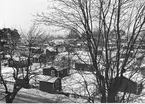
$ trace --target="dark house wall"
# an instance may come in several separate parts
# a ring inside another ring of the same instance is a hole
[[[46,75],[51,76],[51,71],[54,70],[55,76],[56,77],[57,77],[57,73],[56,68],[55,70],[52,66],[51,68],[44,68],[43,71],[43,75]]]
[[[54,93],[58,91],[61,91],[62,89],[61,80],[59,77],[55,82],[51,83],[53,82],[49,82],[41,81],[39,83],[39,90],[50,93]]]
[[[43,82],[45,81],[40,81],[39,90],[50,93],[53,93],[54,91],[53,85],[55,85],[53,83]]]
[[[141,92],[143,88],[142,82],[141,84],[137,84],[137,83],[127,78],[123,77],[122,76],[122,80],[121,77],[119,77],[114,79],[116,80],[114,84],[118,83],[120,79],[121,82],[119,88],[120,93],[121,92],[125,92],[139,95]]]
[[[51,70],[47,69],[49,68],[44,68],[43,71],[43,75],[46,75],[51,76]]]
[[[136,94],[137,87],[137,83],[134,82],[126,78],[124,78],[123,77],[122,82],[120,86],[120,91],[123,92],[133,93]]]

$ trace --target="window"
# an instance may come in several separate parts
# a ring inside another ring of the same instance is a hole
[[[55,70],[51,70],[51,76],[54,77],[55,77]]]

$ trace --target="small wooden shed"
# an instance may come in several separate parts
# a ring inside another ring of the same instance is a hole
[[[43,75],[41,79],[39,81],[39,90],[50,93],[54,93],[58,92],[62,90],[61,79],[58,77],[52,77],[44,75]]]
[[[54,77],[60,77],[61,78],[69,75],[69,69],[70,68],[66,67],[53,66],[51,67],[47,67],[43,69],[43,75],[46,75]]]
[[[139,95],[142,91],[143,87],[142,83],[138,84],[138,83],[131,80],[125,77],[119,77],[114,79],[116,79],[116,81],[117,83],[120,79],[121,81],[119,88],[120,93],[121,92],[125,92],[134,94]]]

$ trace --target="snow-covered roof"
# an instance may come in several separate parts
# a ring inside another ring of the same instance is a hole
[[[58,78],[59,77],[52,77],[52,78],[47,81],[53,83],[58,79]]]
[[[69,67],[64,67],[56,66],[52,66],[50,67],[46,67],[43,69],[49,69],[53,68],[57,70],[58,71],[60,71],[68,68]]]
[[[41,57],[40,56],[40,54],[36,54],[32,57],[35,58]]]
[[[30,47],[33,49],[41,49],[38,47]]]
[[[51,41],[55,43],[55,44],[59,44],[64,43],[64,39],[56,39]]]
[[[20,59],[27,59],[27,57],[21,56]]]
[[[1,73],[3,74],[10,73],[10,74],[14,72],[15,68],[9,67],[2,67]]]
[[[43,81],[53,83],[59,78],[57,77],[53,77],[45,75],[39,75],[38,79],[39,81]]]
[[[10,58],[11,56],[7,54],[8,55],[5,55],[6,58]]]
[[[63,69],[68,69],[68,67],[66,67],[54,66],[54,68],[58,71],[65,70]]]
[[[20,56],[20,57],[15,55],[14,57],[13,55],[13,59],[16,61],[20,61],[22,58],[22,60],[26,60],[28,58],[24,56]]]
[[[46,49],[50,51],[56,51],[53,47],[49,46],[47,46]]]
[[[141,79],[144,79],[143,75],[140,73],[135,72],[131,71],[127,71],[129,72],[124,73],[124,76],[127,78],[129,78],[133,81],[139,83],[143,80]],[[129,77],[132,76],[131,78]]]

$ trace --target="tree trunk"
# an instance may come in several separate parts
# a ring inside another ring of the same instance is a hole
[[[19,91],[19,90],[23,87],[14,85],[14,87],[13,92],[9,93],[6,95],[6,100],[5,98],[6,102],[7,103],[12,103],[15,98],[15,97]]]
[[[116,102],[115,97],[115,93],[113,92],[109,94],[108,93],[108,97],[107,102],[110,103],[115,103]],[[108,92],[109,92],[109,91],[108,90]]]
[[[6,100],[5,98],[6,102],[7,103],[12,103],[14,99],[11,99],[11,94],[7,94],[9,95],[6,95]]]
[[[117,83],[116,85],[113,83],[111,83],[111,85],[108,90],[107,102],[109,103],[113,103],[116,102],[115,97],[117,94],[118,90],[117,85],[118,87]]]
[[[6,95],[6,100],[5,98],[6,102],[7,103],[12,103],[15,98],[15,97],[17,93],[11,92],[13,93],[8,93],[10,94]]]
[[[105,85],[105,81],[104,76],[101,75],[100,74],[99,79],[101,82],[100,91],[102,95],[101,99],[101,103],[106,103],[107,102],[106,99],[106,94]]]
[[[9,93],[8,88],[5,81],[1,75],[0,76],[0,80],[3,85],[4,85],[5,89],[5,93],[8,93],[8,91]]]
[[[107,101],[108,103],[112,103],[117,102],[115,98],[118,93],[120,87],[121,79],[117,77],[116,79],[115,77],[115,79],[111,81],[110,87],[108,89],[108,94]]]
[[[106,103],[106,97],[103,93],[102,95],[101,99],[101,103]]]

